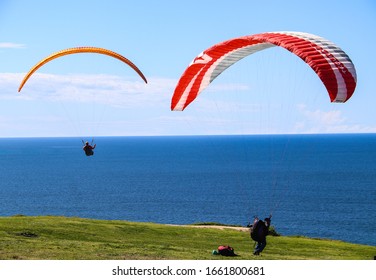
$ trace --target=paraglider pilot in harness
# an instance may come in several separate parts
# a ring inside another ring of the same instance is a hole
[[[269,232],[269,228],[271,223],[271,219],[272,215],[268,216],[270,217],[264,219],[264,221],[259,219],[257,218],[259,217],[255,217],[250,233],[252,239],[256,241],[257,243],[254,250],[254,255],[258,255],[263,251],[266,246],[266,236],[267,236]]]
[[[86,141],[83,147],[84,153],[85,151],[86,156],[90,156],[94,155],[94,150],[93,152],[94,148],[95,150],[96,144],[92,145],[90,145],[88,141]]]

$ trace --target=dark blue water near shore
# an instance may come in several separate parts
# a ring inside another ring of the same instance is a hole
[[[361,244],[376,245],[376,134],[350,134],[342,135],[246,136],[136,137],[102,137],[96,139],[97,147],[94,157],[85,157],[81,148],[81,139],[71,138],[54,138],[0,139],[0,216],[8,216],[17,214],[32,215],[58,215],[94,218],[181,224],[212,221],[221,223],[245,225],[257,214],[262,218],[272,213],[274,226],[282,235],[303,235],[313,237],[337,239]]]

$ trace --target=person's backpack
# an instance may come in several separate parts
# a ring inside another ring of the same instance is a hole
[[[253,225],[251,228],[250,233],[251,238],[255,241],[259,242],[263,240],[267,234],[268,229],[267,228],[263,220],[257,220]]]
[[[227,245],[228,246],[224,246],[222,245],[218,247],[218,252],[220,255],[227,256],[236,256],[235,252],[234,254],[234,249],[231,247]]]

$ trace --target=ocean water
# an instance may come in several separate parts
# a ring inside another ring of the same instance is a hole
[[[95,139],[97,146],[94,157],[85,157],[80,138],[12,138],[0,139],[0,216],[9,216],[18,214],[31,215],[51,215],[74,216],[101,219],[141,221],[175,224],[188,224],[198,222],[217,222],[245,226],[256,215],[262,218],[272,214],[272,223],[281,235],[302,235],[312,237],[336,239],[361,244],[376,245],[376,134],[342,134],[336,135],[234,136],[124,137],[100,137]]]

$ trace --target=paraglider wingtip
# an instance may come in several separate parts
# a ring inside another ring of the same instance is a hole
[[[180,107],[176,105],[174,106],[175,105],[171,105],[171,111],[184,111],[185,107]]]

